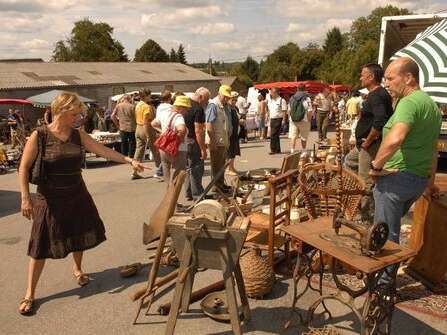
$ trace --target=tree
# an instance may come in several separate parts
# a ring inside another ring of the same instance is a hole
[[[258,80],[259,72],[259,64],[250,56],[248,56],[245,61],[241,64],[242,69],[247,76],[253,81],[257,81]]]
[[[121,43],[112,37],[113,28],[105,22],[94,23],[88,19],[84,19],[74,23],[74,26],[71,32],[70,38],[65,41],[61,40],[57,42],[54,50],[52,59],[55,61],[77,61],[81,62],[102,61],[128,61],[128,58]]]
[[[313,80],[317,79],[317,71],[320,66],[325,60],[325,55],[321,48],[316,44],[310,42],[306,48],[302,49],[296,54],[294,56],[292,60],[292,65],[293,71],[296,76],[295,80]]]
[[[171,49],[169,57],[169,61],[172,62],[178,62],[178,59],[176,51],[172,48]]]
[[[71,58],[70,51],[67,47],[63,41],[58,41],[55,46],[55,48],[53,51],[52,59],[55,61],[62,62],[66,62],[71,61]]]
[[[139,62],[169,62],[169,57],[165,50],[156,42],[152,39],[148,39],[140,48],[135,51],[134,61]]]
[[[290,42],[284,45],[283,45],[278,48],[270,55],[267,58],[260,68],[259,81],[290,81],[295,80],[296,76],[296,72],[292,65],[292,61],[295,55],[299,54],[300,50],[297,44]]]
[[[327,32],[325,41],[323,47],[324,52],[329,56],[334,56],[335,54],[343,49],[343,37],[339,28],[337,27],[333,27],[332,29]]]
[[[360,17],[353,22],[350,30],[351,44],[354,49],[369,40],[374,40],[378,45],[380,38],[380,33],[382,17],[387,16],[408,15],[412,13],[408,9],[395,7],[391,5],[387,5],[389,6],[375,8],[367,17]]]
[[[180,44],[177,51],[177,61],[183,64],[187,64],[185,51],[184,48],[182,44]]]

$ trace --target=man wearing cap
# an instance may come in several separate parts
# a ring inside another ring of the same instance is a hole
[[[281,127],[283,120],[285,120],[287,109],[287,104],[285,100],[279,95],[279,89],[275,87],[271,88],[269,96],[267,98],[267,104],[269,113],[270,121],[271,134],[270,135],[270,154],[276,154],[281,153],[280,142],[280,135]]]
[[[150,104],[151,92],[149,89],[144,89],[139,92],[140,100],[135,107],[136,127],[135,137],[136,139],[136,149],[134,159],[139,161],[143,161],[146,147],[146,144],[148,144],[154,158],[154,160],[157,170],[156,175],[161,173],[161,163],[159,151],[154,145],[157,135],[156,131],[151,126],[151,122],[155,117],[155,112],[154,107]],[[135,170],[132,179],[138,179],[142,178]]]
[[[381,133],[384,126],[393,113],[392,103],[392,99],[389,93],[380,85],[383,77],[383,70],[380,65],[371,63],[362,67],[360,80],[364,89],[359,92],[367,95],[366,101],[364,102],[360,117],[355,132],[357,147],[359,151],[359,175],[370,185],[372,185],[372,180],[368,175],[370,168],[370,164],[376,154],[381,142]]]
[[[160,153],[163,171],[163,177],[166,183],[169,183],[174,180],[181,170],[186,170],[187,156],[187,147],[185,139],[187,131],[185,123],[184,117],[189,108],[191,108],[191,104],[190,99],[186,96],[178,96],[170,110],[166,110],[158,115],[151,123],[152,127],[157,129],[161,129],[161,133],[164,133],[169,128],[174,129],[178,138],[179,145],[177,154],[176,156],[172,156],[160,150]],[[171,177],[171,168],[175,170]]]
[[[212,172],[213,178],[225,165],[229,144],[229,140],[232,130],[230,119],[230,112],[227,103],[231,96],[231,87],[227,85],[221,85],[217,96],[209,102],[205,115],[206,129],[209,141],[210,155]],[[216,182],[216,186],[224,191],[228,191],[229,187],[224,184],[224,176],[223,173],[220,179]]]

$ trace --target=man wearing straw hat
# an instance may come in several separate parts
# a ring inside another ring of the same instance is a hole
[[[208,142],[210,150],[210,155],[212,172],[213,178],[225,165],[229,143],[229,139],[232,129],[230,119],[230,112],[227,103],[231,96],[231,87],[227,85],[221,85],[217,96],[213,99],[209,103],[205,113],[206,130],[208,137]],[[228,191],[229,187],[224,184],[224,176],[223,173],[215,185],[223,191]]]

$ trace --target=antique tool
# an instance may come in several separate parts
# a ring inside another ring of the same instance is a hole
[[[225,284],[223,280],[219,281],[207,286],[193,292],[192,292],[191,296],[190,303],[193,303],[198,301],[202,299],[209,294],[216,291],[220,291],[225,289]],[[168,315],[170,311],[171,307],[171,302],[170,302],[163,304],[158,307],[158,313],[161,315]]]
[[[174,246],[181,258],[179,273],[169,315],[165,335],[173,334],[180,310],[184,313],[188,311],[191,299],[194,278],[198,268],[221,270],[224,278],[226,294],[226,300],[233,332],[237,335],[241,334],[234,280],[237,284],[245,320],[249,320],[250,316],[248,301],[245,292],[239,261],[240,253],[248,231],[249,219],[237,216],[233,213],[227,215],[226,210],[218,201],[209,200],[204,203],[197,204],[193,209],[190,215],[175,215],[168,221],[168,232],[174,242]]]
[[[186,213],[191,211],[194,207],[196,205],[207,197],[208,194],[219,179],[224,175],[225,171],[228,166],[230,161],[228,160],[225,164],[217,173],[206,187],[203,192],[199,197],[200,198],[196,199],[192,205],[181,210],[178,211],[180,212],[184,212]]]
[[[388,237],[389,229],[387,224],[383,222],[376,222],[372,225],[368,222],[349,220],[343,218],[341,212],[338,208],[334,213],[333,220],[333,227],[337,236],[339,233],[339,231],[342,226],[345,226],[356,231],[360,236],[359,241],[362,254],[367,255],[374,255],[378,253],[382,249],[386,242]]]
[[[230,315],[228,309],[228,305],[226,301],[226,296],[225,291],[220,291],[218,292],[213,292],[209,294],[202,300],[200,304],[201,308],[205,315],[206,315],[213,319],[220,321],[230,321]],[[238,310],[239,317],[243,316],[242,310]]]
[[[156,290],[175,279],[178,275],[178,270],[175,270],[162,277],[158,278],[157,279],[154,285],[153,289],[154,291]],[[142,287],[140,289],[129,294],[130,300],[135,301],[139,299],[146,293],[147,289],[147,287]]]

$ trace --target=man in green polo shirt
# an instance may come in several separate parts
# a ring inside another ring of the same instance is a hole
[[[383,128],[383,141],[374,160],[372,161],[370,175],[378,180],[374,189],[375,209],[375,221],[383,221],[387,223],[390,229],[389,239],[399,244],[400,226],[400,220],[408,211],[411,206],[425,191],[432,195],[435,191],[434,180],[437,162],[437,152],[436,147],[441,125],[441,115],[436,104],[419,86],[419,69],[417,65],[412,59],[403,57],[393,61],[388,67],[385,74],[385,86],[396,98],[400,99],[394,113]]]
[[[412,59],[404,57],[391,62],[385,73],[385,86],[395,98],[400,99],[394,113],[383,128],[383,140],[375,158],[371,163],[370,176],[376,180],[376,185],[374,189],[375,211],[375,221],[387,222],[390,230],[388,239],[397,243],[400,241],[401,218],[407,213],[413,203],[425,192],[430,196],[437,193],[434,181],[437,163],[437,152],[436,147],[441,125],[441,114],[435,102],[419,86],[419,67]],[[388,268],[385,274],[381,277],[381,282],[390,282],[397,272],[397,267],[393,266]]]

